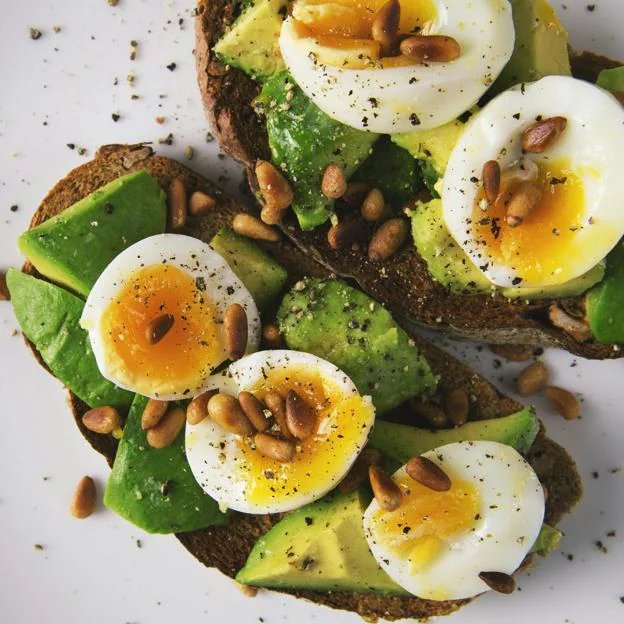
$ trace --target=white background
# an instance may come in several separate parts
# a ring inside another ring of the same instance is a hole
[[[108,471],[103,459],[89,448],[70,419],[61,385],[40,369],[21,341],[9,304],[0,305],[0,623],[64,622],[155,624],[178,621],[190,624],[230,620],[243,623],[295,621],[299,623],[360,622],[359,618],[262,591],[256,599],[245,598],[232,582],[198,564],[172,537],[147,536],[102,507],[87,521],[74,520],[67,511],[74,485],[83,474],[93,474],[101,493]],[[160,139],[173,132],[173,145],[157,147],[161,153],[183,160],[188,144],[196,151],[190,166],[236,190],[242,175],[227,159],[219,159],[217,145],[205,142],[206,127],[194,78],[192,2],[121,0],[117,8],[108,7],[106,0],[0,1],[0,269],[21,265],[15,241],[40,201],[57,180],[92,155],[99,144]],[[490,594],[445,621],[466,624],[489,622],[588,623],[614,624],[624,621],[624,465],[624,361],[589,363],[552,351],[545,356],[556,383],[583,394],[583,419],[566,424],[538,400],[539,412],[553,436],[573,452],[586,485],[586,496],[574,515],[565,519],[562,553],[555,553],[519,581],[521,590],[511,597]],[[572,44],[624,58],[624,5],[618,0],[595,0],[596,10],[589,12],[584,1],[556,2],[555,7],[572,33]],[[517,366],[494,367],[492,354],[463,346],[451,347],[509,392]],[[139,43],[137,60],[129,61],[131,39]],[[44,33],[38,41],[29,39],[31,25]],[[67,142],[88,149],[84,157],[67,147]],[[597,539],[609,549],[606,555],[596,547]],[[127,83],[127,74],[136,75],[132,89]],[[167,119],[162,126],[154,121],[161,115]],[[175,61],[174,72],[165,67]]]

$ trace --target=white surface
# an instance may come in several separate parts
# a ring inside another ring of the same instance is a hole
[[[11,336],[16,324],[9,305],[0,302],[0,395],[3,401],[0,441],[0,621],[10,624],[71,622],[153,624],[235,621],[242,624],[294,621],[301,623],[356,623],[359,618],[266,592],[247,600],[231,582],[196,562],[172,537],[147,536],[103,508],[86,521],[76,521],[66,512],[73,487],[82,474],[93,474],[101,491],[108,472],[104,461],[88,447],[70,420],[61,385],[40,369],[18,336]],[[192,50],[191,3],[124,0],[114,10],[103,0],[53,2],[2,0],[0,86],[0,269],[22,262],[14,242],[43,196],[67,171],[85,161],[100,143],[152,140],[174,133],[173,146],[158,146],[161,153],[182,159],[185,145],[196,148],[192,167],[217,179],[230,165],[217,159],[217,145],[204,142],[206,129],[195,84]],[[562,553],[575,555],[572,562],[557,552],[520,580],[521,591],[509,598],[491,593],[444,621],[465,624],[504,621],[508,624],[590,623],[613,624],[624,621],[624,571],[624,488],[623,361],[588,363],[554,351],[546,356],[556,383],[583,393],[584,419],[567,424],[538,401],[539,410],[553,437],[573,452],[586,485],[586,496],[574,515],[565,519]],[[624,7],[619,0],[594,0],[596,11],[587,13],[585,1],[567,0],[565,11],[557,0],[556,7],[573,33],[572,44],[624,57],[624,41],[621,34]],[[492,354],[459,347],[459,352],[508,391],[517,365],[494,370]],[[129,61],[131,38],[139,42],[137,61]],[[70,141],[89,150],[83,158],[66,146]],[[235,172],[225,185],[235,191],[241,175]],[[28,27],[41,28],[42,39],[31,41]],[[125,81],[129,71],[137,76],[132,90]],[[153,120],[158,114],[168,118],[162,127]],[[598,539],[609,549],[606,555],[595,546]],[[178,65],[172,73],[164,67],[173,61]],[[110,117],[114,111],[122,116],[116,124]],[[8,209],[13,204],[20,206],[15,214]],[[129,99],[134,91],[141,99]],[[617,537],[605,537],[613,529]]]

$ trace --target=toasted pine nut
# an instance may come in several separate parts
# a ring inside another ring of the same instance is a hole
[[[495,202],[500,191],[501,175],[501,169],[499,163],[495,160],[489,160],[484,164],[482,172],[482,180],[485,197],[489,203]]]
[[[268,433],[256,433],[254,438],[256,449],[263,455],[280,462],[287,462],[291,460],[295,453],[295,446],[292,441],[278,438]]]
[[[366,235],[366,226],[363,220],[359,220],[341,221],[329,229],[327,235],[327,239],[330,247],[335,250],[339,250],[349,247],[354,243],[365,241]]]
[[[274,349],[280,347],[283,343],[282,337],[279,330],[278,326],[274,324],[268,324],[263,327],[262,332],[263,339],[267,347]]]
[[[576,318],[570,315],[557,304],[553,303],[549,308],[549,319],[555,326],[569,334],[579,342],[586,342],[592,338],[592,332],[586,320],[580,318]]]
[[[515,589],[515,582],[512,576],[507,573],[486,571],[479,574],[479,578],[494,591],[505,594],[511,594]]]
[[[186,223],[187,213],[187,193],[185,183],[181,177],[176,177],[171,182],[168,188],[167,196],[168,202],[169,226],[171,230],[178,230],[184,227]]]
[[[381,508],[387,511],[394,511],[400,506],[402,499],[402,494],[399,487],[390,476],[385,473],[378,465],[371,465],[368,470],[369,478],[372,490],[376,500]]]
[[[95,510],[96,504],[96,489],[95,484],[92,478],[88,476],[83,476],[78,483],[73,495],[70,507],[70,512],[73,517],[80,519],[88,518]]]
[[[228,356],[231,360],[238,360],[244,355],[247,347],[248,335],[248,325],[246,312],[240,304],[235,303],[229,305],[224,313],[223,326],[226,349]]]
[[[540,360],[523,369],[519,375],[516,383],[518,393],[522,396],[528,396],[536,393],[543,389],[546,385],[549,377],[548,372],[544,364]]]
[[[400,45],[400,50],[403,55],[419,62],[450,62],[457,59],[460,55],[461,51],[459,44],[453,37],[440,35],[414,35],[403,40]]]
[[[154,399],[149,399],[147,402],[141,417],[141,428],[144,430],[148,430],[156,426],[167,410],[168,406],[168,402]]]
[[[108,406],[100,406],[88,410],[82,417],[82,422],[85,427],[91,431],[102,434],[107,434],[111,433],[120,426],[120,416],[118,412],[114,407]]]
[[[405,240],[408,234],[408,226],[406,221],[401,218],[394,218],[387,221],[380,226],[373,235],[368,248],[368,256],[371,260],[378,261],[386,260],[396,253]]]
[[[234,434],[243,436],[252,434],[256,431],[253,426],[243,411],[237,399],[230,395],[223,393],[218,393],[209,399],[208,404],[208,414],[212,420],[229,432]]]
[[[0,271],[0,301],[10,301],[10,293],[7,286],[6,279],[6,274],[4,271]]]
[[[353,208],[359,208],[364,200],[371,187],[368,183],[361,181],[349,181],[346,190],[341,199]]]
[[[542,195],[542,189],[535,183],[526,181],[519,184],[510,194],[509,202],[507,206],[506,219],[507,224],[511,227],[517,227],[530,215],[537,205]]]
[[[286,408],[286,423],[291,434],[298,439],[306,439],[313,431],[317,416],[315,410],[295,391],[291,389],[288,391],[285,404]]]
[[[252,215],[245,213],[238,213],[234,218],[232,224],[233,230],[238,234],[245,237],[257,240],[261,240],[271,242],[276,242],[280,240],[280,236],[277,230]]]
[[[245,584],[239,583],[238,584],[239,588],[244,595],[251,598],[255,597],[258,593],[259,589],[257,587]]]
[[[186,419],[189,424],[196,425],[203,421],[208,415],[207,407],[210,399],[219,392],[215,389],[211,389],[195,397],[189,404],[186,411]]]
[[[446,394],[444,398],[444,411],[447,417],[454,426],[460,426],[466,423],[468,419],[470,405],[468,394],[461,388],[457,388]]]
[[[343,168],[334,163],[330,163],[324,171],[322,179],[321,189],[323,194],[330,199],[337,199],[343,196],[347,189],[347,182]]]
[[[380,465],[382,461],[382,457],[381,452],[376,449],[366,447],[358,456],[348,473],[340,483],[337,488],[341,493],[346,494],[354,491],[360,487],[368,478],[368,470],[371,465]]]
[[[418,456],[410,459],[407,463],[405,469],[406,473],[415,481],[428,488],[435,491],[448,491],[451,487],[451,481],[447,474],[436,464],[426,457]]]
[[[285,402],[281,395],[275,391],[268,391],[264,397],[264,402],[269,410],[270,410],[282,435],[287,438],[291,438],[292,436],[288,427],[286,416]]]
[[[581,411],[581,406],[580,402],[574,394],[560,387],[551,386],[545,389],[545,395],[554,405],[559,413],[567,420],[573,420],[579,418]]]
[[[507,345],[490,345],[490,350],[495,354],[511,362],[521,362],[529,360],[532,356],[534,350],[532,346],[528,345],[520,345],[511,344]]]
[[[279,222],[283,211],[291,205],[294,197],[291,186],[281,173],[268,161],[260,160],[256,163],[255,172],[264,202],[264,206],[261,213],[261,219],[266,223],[273,225]]]
[[[174,407],[169,409],[156,425],[147,431],[146,437],[148,443],[151,447],[159,449],[168,447],[172,444],[182,429],[186,420],[185,411],[179,407]]]
[[[534,123],[524,130],[522,137],[522,147],[525,152],[536,153],[542,153],[552,145],[559,137],[565,129],[567,124],[567,119],[564,117],[557,116],[542,120]]]
[[[242,410],[256,430],[261,432],[267,430],[271,424],[264,414],[264,406],[254,395],[247,391],[239,392],[238,401]]]
[[[418,400],[414,400],[409,402],[417,416],[427,421],[430,426],[435,429],[440,429],[448,427],[449,421],[446,415],[442,409],[433,403],[427,402],[423,402]]]
[[[202,216],[208,213],[216,206],[217,202],[214,198],[207,194],[200,191],[194,191],[190,198],[189,205],[189,212],[194,216]]]
[[[361,213],[364,220],[371,222],[381,219],[385,213],[385,203],[383,195],[379,189],[374,188],[369,191],[361,205]]]
[[[399,0],[390,0],[377,11],[372,24],[372,38],[381,45],[381,56],[392,56],[396,54],[398,39],[398,34],[401,10]]]
[[[160,342],[172,328],[175,322],[174,316],[170,314],[163,314],[153,319],[148,325],[146,329],[146,334],[145,334],[148,344],[154,345]]]

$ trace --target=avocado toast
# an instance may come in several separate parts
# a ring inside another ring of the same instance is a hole
[[[577,283],[571,291],[560,290],[534,298],[510,290],[496,297],[473,271],[463,279],[467,259],[456,260],[451,239],[437,236],[442,226],[427,192],[423,201],[418,201],[416,211],[409,205],[416,248],[410,237],[397,253],[382,262],[370,258],[365,248],[377,226],[373,224],[358,225],[356,245],[335,245],[328,238],[330,223],[312,229],[302,228],[290,214],[282,219],[282,228],[299,246],[337,274],[354,279],[370,295],[387,305],[396,315],[417,326],[448,332],[455,336],[494,343],[534,344],[559,347],[587,358],[605,359],[621,357],[618,340],[595,329],[603,343],[593,337],[585,321],[585,293],[591,283],[600,282],[588,299],[590,314],[599,315],[595,301],[604,299],[605,286],[612,277],[604,278],[604,265],[595,267],[595,274],[586,274],[586,283]],[[233,2],[199,1],[196,28],[196,56],[199,86],[209,122],[223,149],[246,166],[251,189],[259,191],[254,169],[258,160],[272,160],[287,170],[295,161],[290,177],[297,198],[297,188],[308,189],[302,181],[309,153],[298,164],[293,153],[281,152],[280,141],[291,132],[300,146],[306,145],[306,128],[317,127],[325,132],[334,127],[326,119],[308,117],[302,129],[279,128],[279,112],[294,104],[293,118],[315,107],[298,90],[292,102],[285,99],[292,95],[292,76],[284,91],[272,66],[255,76],[245,65],[251,60],[254,69],[277,63],[272,45],[267,44],[267,32],[277,37],[283,17],[287,14],[284,3],[261,2],[250,9],[237,21],[241,8]],[[516,71],[515,82],[534,79],[546,74],[569,72],[564,31],[545,20],[535,28],[542,40],[534,41],[524,32],[517,31],[518,51],[512,58],[517,65],[506,70],[508,84],[515,83],[508,73]],[[398,163],[389,176],[406,176],[397,146],[415,148],[394,138],[392,144],[384,138],[375,144],[370,167],[365,163],[352,179],[382,186],[383,180],[372,172],[385,160]],[[572,75],[594,82],[601,71],[621,64],[589,53],[570,55]],[[552,11],[546,2],[512,2],[521,21],[532,11]],[[255,18],[258,30],[256,50],[251,57],[244,45],[246,28],[253,28]],[[335,214],[347,224],[358,220],[359,212],[339,203]],[[426,132],[434,145],[444,143],[446,135],[435,129]],[[614,250],[606,275],[616,275],[617,254]],[[396,218],[405,202],[405,196],[394,202]],[[529,66],[518,69],[518,57],[528,59]],[[347,177],[352,174],[353,160],[344,164]],[[422,199],[423,190],[412,185],[412,193]],[[367,144],[362,145],[357,157],[368,155]],[[350,135],[354,140],[365,141],[361,134]],[[265,15],[272,15],[271,27]]]
[[[423,617],[447,613],[462,605],[465,601],[434,601],[372,593],[366,594],[350,591],[313,591],[299,587],[294,589],[288,587],[289,581],[261,581],[262,574],[246,560],[259,539],[279,518],[273,515],[230,514],[226,524],[178,533],[177,538],[201,561],[233,578],[244,566],[247,572],[240,580],[276,588],[319,603],[356,612],[367,618],[383,617],[393,619],[404,617]],[[73,171],[50,192],[33,218],[32,227],[39,225],[108,183],[135,171],[146,170],[165,191],[174,179],[182,179],[188,194],[200,189],[217,200],[217,205],[206,217],[190,217],[184,232],[209,242],[222,226],[229,226],[234,215],[243,210],[239,204],[228,198],[217,188],[176,162],[155,155],[149,146],[108,146],[100,149],[95,160]],[[498,418],[519,411],[521,406],[500,394],[492,385],[446,354],[412,335],[414,342],[436,375],[440,375],[439,388],[442,393],[455,389],[462,389],[475,399],[470,410],[471,427],[478,425],[478,420]],[[554,525],[577,502],[581,492],[580,482],[572,461],[563,449],[550,440],[540,431],[527,456],[549,493],[545,521]],[[310,293],[310,282],[301,283],[304,276],[323,279],[328,276],[326,270],[285,240],[263,245],[288,272],[288,282],[295,286],[282,320],[294,330],[300,318],[287,318],[293,299]],[[81,419],[89,407],[70,392],[72,411],[77,425],[93,447],[105,456],[109,464],[113,465],[118,444],[114,436],[98,434],[85,427]],[[391,448],[400,455],[396,434],[392,436],[393,424],[375,430],[373,436],[379,449]],[[166,496],[174,496],[176,482],[186,478],[178,473],[170,479],[171,490]],[[423,452],[435,442],[430,442],[421,448],[406,453]],[[24,267],[27,273],[37,275],[31,264]],[[162,527],[151,525],[151,531],[163,532]],[[124,435],[131,439],[138,433],[128,431]],[[521,435],[515,443],[522,447]],[[149,450],[153,456],[161,451]],[[126,444],[126,457],[131,457]],[[508,431],[506,441],[511,444]],[[141,409],[139,404],[132,409]]]

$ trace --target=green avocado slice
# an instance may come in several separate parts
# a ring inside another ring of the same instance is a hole
[[[111,405],[123,412],[127,411],[132,401],[133,394],[117,387],[101,375],[92,352],[87,332],[80,327],[79,321],[84,305],[83,301],[64,289],[11,268],[7,274],[7,285],[11,294],[11,300],[17,319],[24,334],[34,345],[53,375],[89,406]]]

